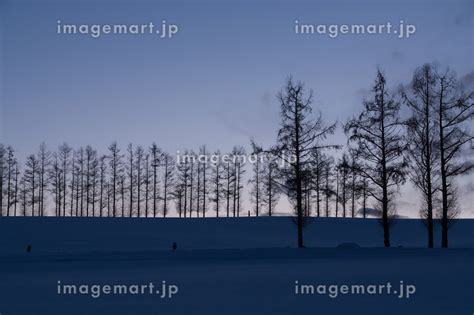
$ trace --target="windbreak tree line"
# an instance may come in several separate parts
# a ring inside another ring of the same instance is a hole
[[[469,157],[469,145],[474,139],[468,127],[474,116],[474,93],[465,90],[451,70],[442,71],[434,64],[425,64],[415,70],[411,82],[397,89],[390,89],[384,71],[378,70],[369,96],[362,102],[357,114],[343,122],[326,122],[321,111],[316,108],[312,90],[306,88],[304,84],[289,77],[275,99],[279,106],[281,121],[274,146],[264,147],[252,141],[249,151],[244,146],[236,146],[224,155],[219,151],[210,151],[204,145],[196,150],[185,150],[179,158],[166,152],[154,143],[147,147],[131,144],[122,149],[115,141],[101,153],[91,146],[73,148],[65,143],[50,151],[43,142],[34,154],[29,154],[21,164],[12,146],[0,144],[0,215],[5,216],[139,217],[166,217],[172,214],[183,218],[212,216],[227,217],[275,215],[277,205],[282,195],[286,196],[292,209],[297,227],[298,247],[304,247],[303,229],[312,217],[359,217],[378,216],[383,227],[384,245],[390,247],[390,227],[397,210],[396,202],[400,186],[409,180],[419,192],[421,206],[418,210],[426,225],[428,233],[428,247],[434,247],[433,231],[436,220],[441,224],[442,247],[448,247],[448,230],[459,212],[458,195],[456,178],[474,169],[474,162]],[[335,143],[330,138],[341,125],[347,137],[347,142]]]

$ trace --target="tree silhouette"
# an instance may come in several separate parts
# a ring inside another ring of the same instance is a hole
[[[267,215],[270,216],[274,215],[274,210],[278,202],[281,192],[278,183],[278,167],[277,158],[272,154],[265,152],[263,161],[262,170],[263,175],[262,180],[263,191],[262,200],[262,206],[265,207]]]
[[[347,203],[349,199],[350,189],[350,185],[349,181],[350,175],[350,167],[348,158],[347,153],[344,153],[341,158],[337,166],[337,169],[339,176],[340,194],[338,194],[338,198],[337,202],[342,205],[342,217],[346,218],[347,214]]]
[[[4,144],[0,144],[0,216],[3,216],[4,210],[3,206],[4,202],[4,187],[5,179],[6,165],[5,158],[6,152]]]
[[[448,247],[448,230],[450,226],[450,222],[457,214],[457,208],[455,204],[457,197],[454,180],[457,176],[469,173],[474,169],[474,162],[461,158],[463,145],[464,146],[474,139],[474,137],[469,132],[465,125],[469,121],[474,118],[474,93],[465,93],[459,85],[453,72],[447,70],[443,72],[436,71],[436,95],[438,100],[435,114],[438,127],[439,155],[441,182],[441,202],[442,206],[441,215],[442,237],[441,245],[445,248]]]
[[[243,187],[242,184],[243,182],[242,177],[244,176],[245,170],[243,166],[243,157],[245,154],[245,149],[240,146],[234,146],[231,154],[233,162],[233,168],[232,168],[234,172],[233,177],[234,178],[233,185],[233,194],[232,192],[233,200],[232,206],[233,212],[233,217],[240,216],[241,198],[242,191]]]
[[[17,169],[17,161],[14,153],[14,149],[9,145],[6,149],[5,167],[6,171],[6,188],[7,208],[6,216],[10,216],[12,206],[14,205],[16,201],[15,196],[16,192],[15,191],[15,181]],[[41,210],[41,202],[40,204],[40,212]],[[42,187],[44,186],[39,186]]]
[[[263,170],[264,172],[261,158],[263,155],[262,148],[253,142],[252,143],[252,155],[254,158],[253,164],[252,166],[253,174],[252,178],[247,181],[252,186],[250,194],[250,199],[254,206],[255,215],[259,217],[261,207],[263,202],[263,176],[264,178]]]
[[[282,183],[287,189],[287,194],[295,196],[295,206],[297,218],[297,225],[298,247],[304,247],[303,234],[303,199],[304,193],[303,189],[304,171],[308,169],[308,165],[311,159],[311,152],[317,149],[328,148],[322,142],[328,135],[333,133],[337,124],[326,125],[323,120],[321,113],[314,119],[310,117],[312,110],[313,94],[311,90],[306,97],[304,86],[301,82],[294,83],[291,76],[287,81],[285,86],[278,96],[280,106],[281,126],[278,133],[277,145],[271,151],[286,163],[287,166],[280,168],[283,180],[286,185]]]
[[[169,202],[172,198],[171,192],[174,190],[175,182],[175,165],[173,157],[168,153],[162,153],[162,160],[161,164],[163,168],[163,217],[167,216],[169,209]]]
[[[31,216],[35,216],[35,209],[37,210],[36,216],[40,216],[39,209],[35,208],[38,202],[39,198],[37,192],[39,188],[39,178],[38,174],[39,174],[40,165],[38,160],[36,156],[34,154],[27,156],[26,163],[25,176],[25,180],[27,184],[27,193],[30,199],[29,203],[31,207]]]
[[[213,187],[211,192],[212,194],[211,200],[214,204],[214,210],[216,214],[216,217],[219,217],[219,213],[221,204],[221,197],[223,193],[222,178],[223,180],[223,170],[222,161],[220,157],[221,155],[220,151],[215,151],[213,155],[218,158],[214,161],[211,161],[211,177],[210,179],[212,187]]]
[[[393,200],[394,190],[404,183],[407,163],[403,157],[406,148],[405,139],[401,132],[401,123],[399,119],[400,104],[390,95],[386,86],[386,79],[379,69],[372,90],[374,99],[365,101],[363,110],[359,117],[349,120],[345,126],[345,130],[349,137],[348,142],[357,145],[355,149],[363,162],[359,169],[363,176],[369,178],[375,187],[371,194],[377,201],[381,209],[384,234],[384,243],[385,247],[390,247],[390,222],[391,210],[394,209]]]
[[[40,165],[39,168],[39,208],[40,216],[44,216],[45,206],[45,192],[48,185],[48,181],[47,170],[49,167],[51,154],[47,149],[45,143],[41,143],[39,148],[38,155],[38,160]]]
[[[435,114],[434,112],[436,100],[435,90],[436,80],[436,72],[430,64],[426,64],[421,67],[416,69],[408,91],[403,89],[402,94],[404,102],[411,110],[411,117],[407,120],[408,158],[410,162],[410,178],[414,185],[421,191],[423,200],[422,217],[427,220],[428,238],[428,247],[433,248],[433,217],[434,201],[438,187],[436,177],[439,154],[436,149],[437,143]]]
[[[60,190],[62,200],[59,201],[62,207],[59,211],[64,216],[66,215],[66,211],[67,203],[66,204],[67,186],[68,176],[70,168],[70,160],[72,149],[67,143],[62,143],[58,148],[58,153],[60,172],[62,176],[60,180],[62,187]],[[81,197],[82,199],[83,188],[83,164],[84,162],[82,156],[80,161],[81,165]],[[83,208],[82,200],[81,198],[81,212]],[[81,147],[81,153],[83,150]]]
[[[116,218],[116,213],[117,205],[116,207],[117,197],[117,192],[119,188],[118,186],[120,177],[122,172],[122,156],[116,142],[112,142],[108,149],[109,151],[108,159],[111,175],[112,201],[112,216]]]

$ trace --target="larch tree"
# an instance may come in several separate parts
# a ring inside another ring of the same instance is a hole
[[[214,204],[214,209],[217,218],[219,215],[221,204],[221,198],[223,194],[223,182],[222,184],[223,176],[223,168],[220,151],[215,151],[213,155],[218,159],[211,161],[211,177],[210,179],[212,187],[212,192],[211,190],[212,195],[211,200]]]
[[[310,193],[314,191],[314,196],[316,207],[316,216],[320,218],[322,211],[322,204],[324,192],[326,186],[325,183],[326,179],[325,175],[326,167],[329,157],[325,154],[319,148],[315,148],[311,153],[311,159],[309,165],[310,165],[311,177],[309,192]]]
[[[117,216],[117,197],[119,190],[119,180],[122,174],[123,170],[123,164],[122,155],[118,146],[116,142],[112,142],[112,143],[108,148],[109,153],[108,154],[108,158],[110,173],[110,182],[112,193],[112,216],[115,217]]]
[[[105,206],[105,192],[107,177],[106,178],[107,170],[107,156],[103,155],[99,158],[99,216],[103,218],[103,213]]]
[[[50,163],[51,154],[48,150],[45,143],[41,143],[37,155],[38,160],[40,165],[39,168],[39,208],[40,216],[44,216],[45,206],[45,192],[49,183],[48,182],[47,170],[48,170]]]
[[[86,216],[88,217],[90,213],[91,207],[93,204],[92,200],[93,192],[93,170],[94,164],[97,159],[97,151],[93,149],[89,144],[85,150],[85,187],[84,185],[85,190]],[[92,214],[93,217],[93,211]]]
[[[277,158],[273,155],[265,151],[263,160],[262,171],[262,205],[265,209],[268,216],[272,216],[279,199],[280,195],[280,189],[278,185],[278,167]]]
[[[28,190],[28,194],[30,199],[29,203],[31,207],[31,215],[34,216],[40,216],[39,209],[35,207],[38,202],[39,198],[38,194],[39,182],[39,173],[40,165],[38,160],[36,156],[34,154],[27,156],[26,161],[25,177],[27,184]],[[36,215],[35,214],[35,210],[37,210]]]
[[[14,216],[17,216],[17,209],[19,201],[19,185],[20,172],[19,163],[18,160],[15,164],[15,177],[14,196]]]
[[[55,209],[55,216],[60,216],[61,214],[62,188],[63,190],[62,179],[62,175],[60,163],[58,153],[54,152],[52,159],[52,162],[48,171],[48,175],[51,189],[51,191],[54,197]],[[21,186],[20,184],[22,190],[21,195],[22,201],[23,213],[26,217],[26,203],[27,187],[27,183],[26,174],[24,174],[21,181]]]
[[[149,148],[151,168],[152,170],[152,201],[153,217],[157,216],[159,196],[159,168],[161,164],[162,150],[158,147],[156,143],[152,143],[151,147]]]
[[[426,222],[428,233],[428,247],[433,249],[434,243],[434,204],[439,187],[438,183],[439,165],[439,151],[436,149],[438,141],[435,114],[435,104],[437,100],[436,91],[436,73],[434,68],[431,64],[426,64],[421,67],[416,69],[408,89],[403,89],[402,93],[403,101],[411,111],[411,116],[406,122],[408,146],[407,157],[410,163],[410,169],[409,176],[412,182],[422,194],[422,208],[420,211],[421,216]]]
[[[5,160],[6,154],[6,150],[4,145],[0,143],[0,216],[3,216],[4,212],[4,189],[5,181],[6,165]]]
[[[90,184],[89,182],[90,190],[90,198],[88,202],[90,203],[92,207],[91,212],[92,212],[92,216],[95,217],[96,215],[96,208],[97,198],[99,194],[98,189],[99,181],[100,177],[99,174],[100,170],[99,165],[99,158],[97,153],[98,152],[94,150],[91,161],[90,162],[90,167],[89,171],[90,175]]]
[[[250,196],[250,200],[254,205],[254,210],[257,217],[260,215],[263,202],[263,197],[264,193],[263,188],[263,181],[264,173],[262,157],[264,156],[263,150],[260,145],[259,147],[256,143],[252,142],[252,172],[253,170],[252,178],[249,179],[248,182],[251,186]]]
[[[78,210],[74,211],[75,200],[75,196],[77,187],[76,181],[77,183],[77,174],[76,157],[76,153],[74,152],[72,153],[71,164],[71,180],[69,185],[70,195],[70,201],[69,203],[71,216],[78,216]]]
[[[474,163],[470,160],[464,157],[462,149],[474,139],[473,135],[469,130],[467,125],[474,117],[474,92],[466,93],[458,82],[454,73],[448,70],[444,72],[436,71],[436,88],[435,92],[437,100],[435,107],[435,113],[438,136],[438,143],[441,184],[441,220],[442,234],[441,245],[444,249],[448,247],[448,231],[453,219],[458,215],[458,209],[456,205],[457,197],[455,186],[455,179],[461,175],[467,174],[474,169]]]
[[[341,158],[337,166],[337,170],[339,175],[339,191],[338,198],[337,202],[342,206],[342,216],[344,219],[347,215],[347,203],[349,199],[350,189],[350,180],[349,182],[350,174],[350,168],[349,161],[348,157],[346,153],[344,153]]]
[[[64,217],[66,215],[66,211],[67,203],[66,201],[68,176],[70,168],[70,161],[72,149],[67,143],[64,143],[59,146],[58,151],[58,155],[60,163],[62,177],[61,181],[63,186],[62,189],[62,202],[61,200],[62,208],[62,213]],[[83,182],[81,182],[81,189],[83,186]],[[82,173],[81,178],[82,180]],[[82,194],[82,188],[81,191]]]
[[[6,206],[7,210],[6,215],[10,217],[11,210],[14,203],[15,197],[15,175],[18,161],[16,160],[14,149],[9,145],[6,150],[5,166],[6,172],[6,199],[7,203]],[[40,212],[41,210],[41,203],[40,205]]]
[[[150,157],[149,153],[145,152],[144,165],[144,191],[145,197],[144,195],[145,209],[145,217],[149,217],[149,210],[150,196],[151,196],[150,192],[151,184],[150,186],[151,180],[151,176],[152,174],[150,170]]]
[[[360,170],[364,176],[370,179],[374,186],[371,195],[377,202],[382,215],[382,223],[384,235],[384,243],[385,247],[390,247],[390,220],[395,211],[394,194],[401,184],[405,182],[407,162],[404,156],[407,146],[402,130],[402,123],[399,118],[400,103],[389,93],[385,77],[382,72],[378,69],[375,82],[372,88],[373,99],[365,101],[363,110],[357,118],[349,120],[345,126],[345,131],[349,136],[348,143],[355,145],[362,162]]]
[[[187,155],[189,166],[189,177],[188,181],[189,193],[189,200],[187,204],[188,204],[189,208],[189,217],[192,217],[192,213],[195,208],[194,203],[195,205],[195,199],[193,198],[195,186],[196,176],[196,155],[194,151],[192,151]],[[186,216],[186,208],[185,210],[185,218]]]
[[[359,176],[360,163],[359,159],[359,155],[357,150],[349,150],[349,160],[350,178],[350,182],[351,216],[353,218],[356,216],[357,212],[356,208],[357,202],[360,197],[361,193],[361,188],[360,184],[361,176]]]
[[[280,106],[281,126],[278,132],[277,144],[272,150],[278,157],[286,162],[286,166],[281,168],[282,176],[286,182],[292,183],[289,187],[292,191],[286,191],[291,195],[295,195],[295,210],[297,218],[297,244],[299,248],[304,247],[303,232],[303,219],[304,214],[303,203],[304,190],[303,183],[303,172],[308,169],[308,165],[311,159],[311,152],[317,148],[321,149],[329,147],[323,143],[327,136],[335,132],[336,124],[331,124],[327,125],[320,114],[313,118],[312,113],[313,94],[311,90],[307,96],[303,83],[299,82],[295,83],[290,76],[285,86],[278,96]]]
[[[231,197],[233,196],[234,192],[233,186],[235,179],[234,163],[232,163],[232,162],[229,155],[224,155],[225,158],[224,158],[222,162],[223,166],[223,173],[225,182],[224,185],[224,190],[223,192],[225,197],[226,207],[226,216],[230,218]]]
[[[175,184],[175,163],[173,157],[169,153],[163,152],[161,160],[161,165],[163,169],[163,195],[161,199],[163,200],[163,217],[167,217],[169,210],[169,204]]]
[[[188,190],[192,169],[191,171],[191,166],[192,162],[190,160],[190,155],[188,151],[184,151],[184,158],[180,159],[176,165],[177,171],[177,184],[175,194],[175,196],[179,197],[179,200],[177,200],[179,212],[180,217],[187,217],[188,201]]]
[[[136,191],[137,213],[137,217],[141,217],[142,215],[141,211],[141,207],[143,200],[143,193],[142,195],[143,190],[144,180],[144,171],[145,153],[143,147],[139,146],[138,145],[135,151],[135,158],[136,165],[135,163],[136,177],[135,175],[136,181]]]
[[[128,157],[127,172],[128,179],[129,203],[129,217],[133,217],[134,203],[134,187],[136,182],[135,177],[135,165],[134,154],[133,145],[129,144],[127,148]]]
[[[330,156],[329,156],[323,168],[324,185],[323,192],[325,203],[325,215],[326,217],[330,217],[330,205],[332,197],[335,195],[334,187],[333,183],[334,181],[333,176],[334,158]]]
[[[234,173],[233,175],[234,179],[233,184],[233,203],[232,201],[233,217],[240,216],[240,210],[242,197],[243,183],[242,179],[245,173],[245,169],[243,164],[243,160],[245,153],[245,149],[242,147],[234,146],[231,154],[232,158],[233,168]]]
[[[208,178],[209,174],[209,168],[208,153],[207,149],[205,145],[204,145],[199,148],[199,161],[198,159],[200,174],[200,186],[198,194],[199,194],[200,206],[199,204],[198,209],[201,209],[202,217],[206,216],[207,207],[206,203],[208,198],[209,182]]]

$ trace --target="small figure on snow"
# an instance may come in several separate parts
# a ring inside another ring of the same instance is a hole
[[[30,245],[28,245],[26,249],[27,253],[30,253],[32,249],[32,246]]]
[[[176,251],[177,247],[177,243],[175,242],[173,242],[172,246],[172,250],[175,251]]]

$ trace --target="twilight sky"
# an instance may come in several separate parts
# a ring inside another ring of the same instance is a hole
[[[75,147],[90,144],[103,153],[114,139],[124,148],[130,142],[146,146],[155,141],[170,153],[206,144],[211,149],[230,150],[233,145],[248,145],[251,137],[267,146],[274,143],[279,122],[279,106],[275,97],[289,73],[315,91],[314,109],[322,111],[328,121],[345,120],[360,111],[362,101],[372,84],[377,66],[384,68],[390,87],[408,83],[415,68],[425,62],[435,61],[456,71],[470,87],[474,87],[474,2],[470,1],[244,1],[69,1],[24,1],[0,0],[0,141],[14,146],[21,157],[36,150],[42,140],[52,149],[65,140]],[[409,38],[400,39],[393,35],[341,35],[334,39],[323,35],[296,35],[293,29],[295,20],[315,24],[368,24],[392,22],[397,28],[400,20],[416,25],[416,33]],[[179,33],[170,39],[160,39],[155,35],[106,35],[96,38],[85,35],[57,35],[56,22],[83,24],[160,24],[163,19],[179,26]],[[462,180],[461,188],[463,216],[474,216],[472,207],[474,187],[471,176]],[[417,196],[407,184],[403,200],[399,202],[400,214],[418,217]],[[344,144],[345,140],[340,132],[332,138],[332,142]]]

